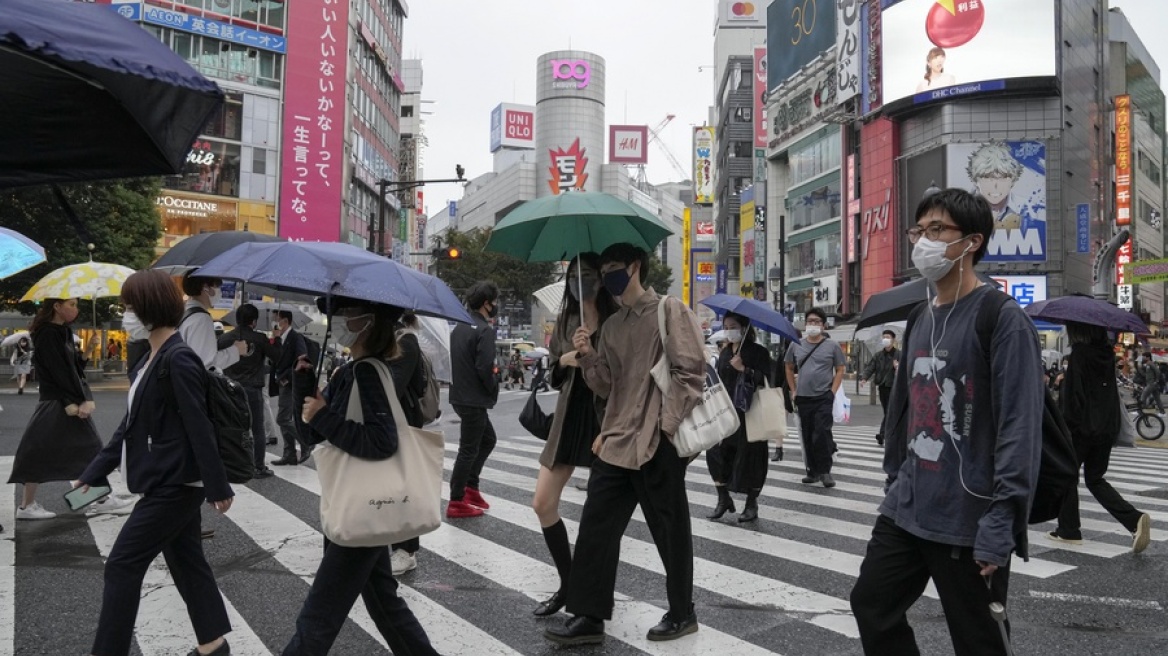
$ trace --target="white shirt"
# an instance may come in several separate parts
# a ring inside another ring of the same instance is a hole
[[[221,350],[217,350],[217,342],[212,317],[206,312],[196,312],[181,324],[178,331],[183,340],[200,358],[208,370],[214,369],[221,371],[238,362],[240,358],[239,352],[233,345]],[[186,302],[185,309],[196,307],[204,307],[197,300],[191,299]]]

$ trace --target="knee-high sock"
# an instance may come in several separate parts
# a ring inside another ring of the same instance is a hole
[[[543,535],[561,580],[560,585],[561,590],[566,589],[570,576],[572,556],[569,540],[565,525],[561,519],[551,526],[542,528]]]

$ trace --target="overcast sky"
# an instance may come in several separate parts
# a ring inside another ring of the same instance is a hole
[[[423,154],[426,177],[453,177],[455,164],[463,164],[470,179],[491,170],[488,115],[499,102],[535,103],[536,58],[547,51],[571,48],[599,53],[607,62],[606,106],[608,122],[655,125],[668,114],[677,115],[661,136],[683,166],[690,167],[691,126],[705,123],[713,95],[713,70],[698,68],[713,64],[713,30],[717,0],[412,0],[405,26],[403,57],[423,59],[424,80],[423,89],[425,130],[429,143]],[[1164,0],[1112,0],[1131,20],[1159,67],[1168,67],[1168,3]],[[659,183],[680,179],[655,144],[649,149],[648,181]],[[426,188],[426,204],[429,212],[437,212],[448,200],[462,197],[457,185],[440,185]],[[764,7],[768,0],[753,0]]]

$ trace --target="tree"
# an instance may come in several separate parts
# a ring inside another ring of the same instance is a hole
[[[161,186],[158,178],[135,179],[62,185],[60,190],[77,217],[76,223],[70,219],[50,187],[43,186],[0,192],[0,224],[23,234],[45,247],[47,262],[0,282],[0,309],[16,309],[30,315],[36,307],[31,303],[19,303],[20,297],[43,276],[55,269],[89,260],[88,243],[94,244],[93,260],[116,263],[136,269],[147,268],[155,258],[155,247],[161,235],[161,224],[154,204]],[[93,323],[91,303],[82,303],[78,322],[84,325]],[[117,299],[100,299],[98,303],[98,320],[107,320],[109,307]]]
[[[524,302],[525,307],[529,307],[532,294],[537,290],[555,281],[558,267],[556,263],[546,262],[526,262],[504,254],[486,251],[485,247],[490,235],[490,229],[477,229],[469,232],[447,231],[445,238],[435,240],[435,247],[459,249],[460,254],[457,260],[439,260],[435,262],[436,275],[445,282],[457,293],[462,295],[476,282],[486,280],[494,281],[505,295]]]
[[[655,253],[651,253],[649,257],[648,269],[645,286],[651,287],[660,295],[664,296],[668,294],[673,281],[671,268],[663,262],[660,259]]]

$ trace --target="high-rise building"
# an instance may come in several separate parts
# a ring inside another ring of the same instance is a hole
[[[422,108],[423,68],[421,60],[405,60],[403,64],[405,92],[402,97],[400,130],[401,134],[399,171],[401,180],[423,180],[423,149],[426,144]],[[425,269],[427,258],[410,253],[423,253],[426,249],[426,229],[425,190],[421,186],[406,189],[398,194],[402,207],[399,211],[399,222],[394,243],[394,258],[421,270]]]

